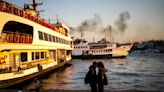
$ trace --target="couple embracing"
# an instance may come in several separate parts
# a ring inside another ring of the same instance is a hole
[[[92,65],[89,67],[89,71],[87,73],[85,77],[85,84],[90,84],[91,88],[91,92],[104,92],[104,85],[107,85],[108,84],[107,75],[106,77],[107,68],[106,70],[102,62],[98,62],[98,63],[94,61]],[[96,73],[96,69],[98,66],[98,74]]]

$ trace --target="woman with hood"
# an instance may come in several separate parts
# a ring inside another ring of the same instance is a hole
[[[107,69],[105,69],[103,63],[102,62],[98,62],[97,67],[98,65],[98,73],[97,78],[98,88],[98,92],[104,92],[104,85],[107,85],[108,83],[107,77],[105,73],[107,72]]]

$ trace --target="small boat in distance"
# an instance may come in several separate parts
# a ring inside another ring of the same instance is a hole
[[[71,60],[71,53],[73,49],[72,38],[71,40],[70,32],[70,28],[64,24],[59,22],[55,24],[51,24],[46,22],[39,17],[39,14],[37,10],[36,12],[36,7],[42,3],[37,3],[33,0],[33,4],[25,4],[24,8],[23,9],[15,5],[2,0],[0,0],[0,54],[0,88],[5,88],[12,85],[22,82],[29,79],[40,75],[46,73],[51,70],[55,68],[59,67]]]
[[[72,58],[85,59],[92,59],[107,58],[123,58],[127,56],[128,56],[129,52],[133,45],[131,44],[121,44],[119,45],[115,43],[111,43],[106,40],[107,39],[102,39],[102,40],[96,43],[86,43],[88,42],[82,39],[76,39],[74,42],[74,50],[72,52]]]

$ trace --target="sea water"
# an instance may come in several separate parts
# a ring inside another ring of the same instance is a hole
[[[117,90],[127,90],[156,91],[164,91],[164,53],[145,53],[140,51],[136,51],[131,53],[130,53],[128,57],[124,58],[114,59],[90,59],[86,60],[78,59],[73,59],[69,62],[71,65],[53,72],[50,74],[45,78],[43,78],[39,79],[39,85],[41,85],[41,89],[46,90],[90,90],[90,88],[89,84],[85,84],[84,81],[85,76],[89,68],[93,61],[99,62],[99,61],[103,62],[103,63],[108,70],[106,74],[108,79],[108,85],[103,87],[106,90],[112,90],[110,91]],[[34,81],[32,81],[24,85],[22,85],[23,90],[28,90],[34,88],[35,86],[36,85]]]

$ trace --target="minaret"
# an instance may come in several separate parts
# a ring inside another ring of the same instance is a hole
[[[95,40],[93,35],[93,43],[95,43]]]
[[[109,37],[110,35],[109,41],[112,42],[112,29],[110,25],[109,28]]]

